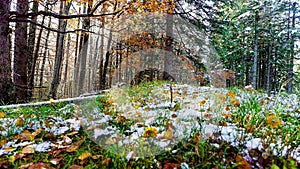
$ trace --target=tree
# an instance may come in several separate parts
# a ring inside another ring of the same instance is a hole
[[[0,94],[0,104],[5,103],[3,104],[12,103],[13,101],[12,93],[13,91],[13,85],[11,75],[12,71],[11,70],[11,65],[10,46],[10,42],[9,21],[8,23],[9,16],[10,0],[4,0],[0,1],[0,53],[0,89],[1,87]]]
[[[13,64],[14,70],[13,74],[14,84],[14,89],[16,101],[18,103],[23,103],[29,101],[28,94],[28,75],[27,77],[28,69],[28,56],[29,58],[28,49],[28,42],[27,27],[27,23],[25,22],[18,22],[16,23],[15,32],[15,39],[14,60],[14,66]],[[28,0],[18,0],[17,3],[17,9],[18,13],[23,14],[24,14],[28,13],[28,4],[29,6]],[[23,20],[27,19],[26,16],[18,16],[17,19]]]
[[[61,73],[61,69],[64,51],[64,42],[65,34],[59,33],[58,32],[57,39],[56,50],[55,65],[53,75],[53,79],[51,83],[51,87],[49,95],[50,98],[56,98],[57,96],[57,91],[60,81]],[[67,15],[69,11],[71,4],[71,3],[66,4],[66,2],[62,1],[61,0],[60,9],[60,14],[63,15],[63,14]],[[64,32],[66,30],[67,22],[66,20],[62,19],[59,20],[59,24],[58,26],[60,31]]]

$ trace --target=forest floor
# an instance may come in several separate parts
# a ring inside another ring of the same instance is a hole
[[[0,110],[0,168],[66,168],[70,169],[85,168],[158,168],[167,169],[180,168],[184,169],[195,168],[236,168],[240,169],[257,168],[295,168],[300,167],[300,110],[299,95],[281,92],[277,95],[269,96],[262,92],[233,88],[228,89],[209,87],[197,87],[185,84],[172,84],[171,89],[169,83],[155,81],[132,87],[114,88],[96,99],[90,99],[80,103],[66,103],[41,106],[5,109]]]

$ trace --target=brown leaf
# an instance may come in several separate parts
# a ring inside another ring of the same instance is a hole
[[[103,156],[104,155],[96,155],[92,156],[92,159],[96,160]]]
[[[175,163],[168,163],[166,164],[165,164],[163,169],[176,169],[174,168],[179,169],[180,167],[180,165]]]
[[[62,157],[60,158],[53,159],[49,161],[51,164],[55,165],[59,164],[59,163],[62,159]]]
[[[22,117],[19,117],[16,122],[16,126],[19,127],[23,127],[24,125],[24,121]]]
[[[240,102],[237,100],[233,100],[232,103],[235,107],[239,107],[240,106]]]
[[[69,147],[66,151],[67,152],[75,152],[81,145],[84,141],[84,139],[79,139],[78,141]]]
[[[236,163],[238,163],[237,169],[251,169],[251,165],[242,157],[243,156],[237,155],[235,158]]]
[[[49,166],[49,164],[41,162],[39,162],[39,163],[31,165],[30,166],[28,169],[55,169],[53,167]]]
[[[83,169],[83,167],[78,165],[73,165],[69,167],[67,168],[69,169]]]
[[[33,140],[34,138],[31,133],[27,130],[24,130],[23,133],[19,134],[18,139],[22,140],[22,141],[26,140],[27,141]]]
[[[31,154],[35,152],[35,149],[31,147],[24,147],[22,150],[22,154]]]

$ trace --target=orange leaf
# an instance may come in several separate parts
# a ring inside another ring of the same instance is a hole
[[[228,93],[228,94],[233,100],[235,97],[235,93],[234,92],[230,90]]]
[[[0,118],[4,118],[5,117],[5,113],[4,112],[0,112]]]
[[[237,100],[233,100],[232,103],[235,107],[239,107],[240,106],[240,102]]]

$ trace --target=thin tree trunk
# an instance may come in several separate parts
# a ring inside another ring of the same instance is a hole
[[[30,73],[29,76],[29,96],[31,99],[34,89],[34,75],[36,67],[36,63],[39,56],[39,52],[41,40],[43,29],[44,28],[41,28],[39,33],[35,49],[32,60],[30,61],[32,62],[31,65],[29,72]],[[42,22],[42,26],[44,24],[45,16],[43,16]]]
[[[79,57],[79,53],[78,55],[80,48],[81,50],[81,46],[79,41],[80,41],[79,37],[81,36],[81,32],[77,32],[79,33],[76,33],[76,38],[75,53],[74,68],[73,77],[72,92],[72,96],[77,96],[78,81],[79,75],[78,76],[79,68],[79,61],[77,60],[81,59]],[[80,18],[78,18],[77,28],[79,29],[80,27]],[[79,7],[79,14],[81,11],[81,7]]]
[[[172,72],[172,59],[170,55],[172,53],[173,49],[173,36],[174,38],[173,25],[174,19],[172,14],[168,14],[166,20],[167,18],[166,33],[167,37],[166,46],[166,52],[164,58],[164,71],[170,73]]]
[[[110,30],[108,42],[107,47],[107,51],[105,57],[104,65],[103,70],[102,78],[100,82],[101,84],[100,89],[106,89],[107,85],[106,87],[106,76],[108,71],[108,67],[110,60],[110,51],[112,40],[112,30]]]
[[[28,36],[27,31],[27,23],[25,22],[18,22],[16,23],[15,32],[15,40],[14,61],[14,71],[13,75],[14,79],[14,89],[16,101],[18,103],[23,103],[29,101],[28,95],[27,90],[28,92],[28,80],[27,76],[28,70],[28,45],[27,40]],[[17,3],[17,9],[18,13],[22,14],[26,14],[28,11],[28,0],[18,0]],[[26,17],[22,16],[21,16],[17,19],[23,20],[27,19]]]
[[[61,33],[58,33],[57,37],[56,52],[55,62],[54,69],[53,78],[51,84],[50,92],[49,94],[49,98],[57,98],[57,93],[58,87],[60,83],[61,75],[61,69],[64,51],[64,39],[65,35]],[[71,5],[71,3],[68,4],[68,6],[66,6],[66,2],[62,1],[61,0],[60,9],[60,14],[68,14],[69,9]],[[62,31],[65,31],[66,29],[67,21],[63,19],[60,19],[58,29]]]
[[[85,91],[84,86],[85,82],[86,70],[86,65],[88,52],[88,48],[89,34],[86,32],[84,32],[82,38],[83,38],[82,49],[80,52],[81,59],[80,60],[79,65],[80,63],[79,75],[79,79],[78,84],[79,82],[78,89],[79,94],[83,94]],[[83,29],[88,30],[89,30],[90,26],[90,19],[88,18],[84,18],[83,25]],[[91,6],[87,4],[88,6],[87,13],[90,13],[91,9]],[[93,3],[89,1],[89,3],[93,4]]]
[[[294,57],[294,39],[293,32],[290,32],[291,39],[290,40],[290,52],[291,50],[288,66],[289,66],[288,79],[289,81],[287,85],[287,90],[290,94],[292,91],[293,86],[292,84],[293,80],[293,76],[294,72],[293,73],[294,61],[293,63]],[[295,20],[296,6],[296,2],[294,2],[292,6],[293,15],[292,18],[292,28],[290,29],[294,30],[295,28]]]
[[[37,56],[36,52],[37,54],[39,50],[39,47],[34,48],[35,44],[36,30],[36,25],[34,24],[30,24],[29,34],[28,43],[28,83],[28,97],[31,99],[33,95],[34,85],[34,76],[36,62]],[[38,10],[38,4],[40,4],[36,1],[33,2],[32,12],[37,12]],[[39,46],[40,41],[41,37],[41,33],[43,28],[41,28],[40,31],[37,42],[37,46]],[[30,19],[35,22],[37,21],[37,16],[34,16]],[[45,16],[43,16],[42,23],[43,26],[44,22]]]
[[[66,62],[64,72],[64,78],[63,82],[64,86],[64,96],[70,97],[68,96],[70,96],[68,90],[68,83],[69,85],[68,81],[70,81],[66,79],[68,79],[68,71],[69,57],[70,45],[71,37],[70,39],[70,34],[66,35],[68,36],[67,41],[66,58]]]
[[[13,85],[11,75],[12,71],[11,70],[11,66],[10,45],[10,40],[9,25],[9,21],[8,23],[9,16],[10,0],[1,0],[0,3],[0,55],[0,85],[0,89],[1,87],[0,94],[0,104],[6,104],[13,103],[14,101],[12,95],[13,89]]]
[[[101,90],[102,88],[103,71],[104,63],[104,24],[102,24],[101,33],[100,51],[99,55],[100,55],[99,71],[99,81],[98,86],[99,84],[98,90]]]
[[[42,100],[43,94],[43,81],[44,71],[46,60],[48,48],[48,40],[50,35],[50,31],[48,29],[47,31],[45,45],[43,54],[43,58],[40,71],[41,71],[39,83],[39,100]],[[48,27],[50,27],[51,23],[51,17],[49,20]]]
[[[254,89],[257,89],[257,83],[258,85],[257,80],[258,74],[257,70],[258,64],[258,12],[256,12],[255,17],[255,32],[254,47],[254,55],[253,70],[253,85]]]

